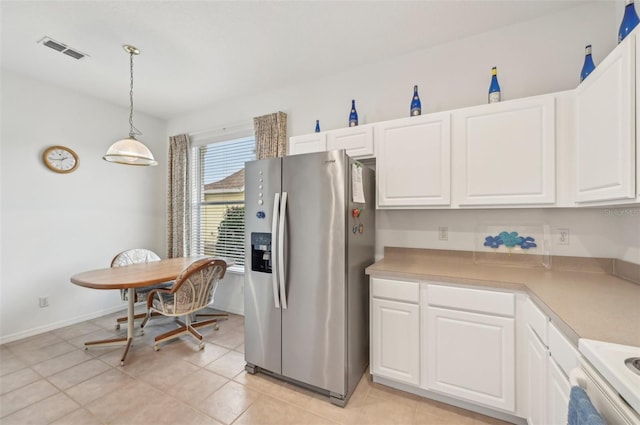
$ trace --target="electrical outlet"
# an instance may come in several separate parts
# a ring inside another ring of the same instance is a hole
[[[447,241],[448,239],[448,227],[444,226],[439,226],[438,229],[438,239],[442,241]]]
[[[570,243],[570,233],[569,228],[558,228],[556,231],[556,237],[555,241],[557,245],[569,245]]]
[[[44,297],[39,297],[39,307],[41,308],[48,307],[49,305],[48,296],[42,296]]]

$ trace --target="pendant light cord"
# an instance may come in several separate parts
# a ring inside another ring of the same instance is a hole
[[[135,138],[135,134],[133,128],[134,128],[133,123],[133,85],[134,81],[133,76],[133,53],[134,52],[130,53],[130,117],[129,115],[130,131],[129,135],[131,138]]]
[[[133,59],[134,53],[132,50],[130,53],[130,114],[129,118],[130,130],[129,137],[135,139],[135,134],[139,135],[143,134],[133,125],[133,110],[134,106],[133,101],[133,87],[134,83],[133,70]]]

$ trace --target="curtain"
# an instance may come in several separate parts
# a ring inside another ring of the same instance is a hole
[[[263,159],[268,158],[281,157],[286,155],[287,138],[286,134],[287,116],[285,112],[279,112],[253,118],[256,147],[256,159]]]
[[[180,257],[189,255],[190,237],[190,216],[189,207],[190,203],[189,194],[189,136],[185,134],[174,136],[169,138],[168,178],[167,239],[168,248],[167,250],[168,258]]]

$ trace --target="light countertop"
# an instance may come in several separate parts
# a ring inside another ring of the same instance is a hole
[[[613,260],[570,257],[553,257],[553,263],[550,269],[525,265],[520,266],[485,263],[474,263],[473,252],[398,248],[385,248],[385,258],[366,268],[366,274],[375,277],[448,283],[474,287],[484,287],[488,289],[523,291],[529,295],[551,320],[577,347],[578,338],[585,338],[635,346],[640,346],[640,285],[611,275],[614,265]],[[632,264],[632,274],[636,274]]]

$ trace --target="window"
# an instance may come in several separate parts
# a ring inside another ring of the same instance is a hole
[[[255,146],[254,137],[246,137],[218,142],[193,147],[192,158],[192,219],[191,254],[218,256],[234,260],[236,266],[244,266],[244,163],[255,159]]]

